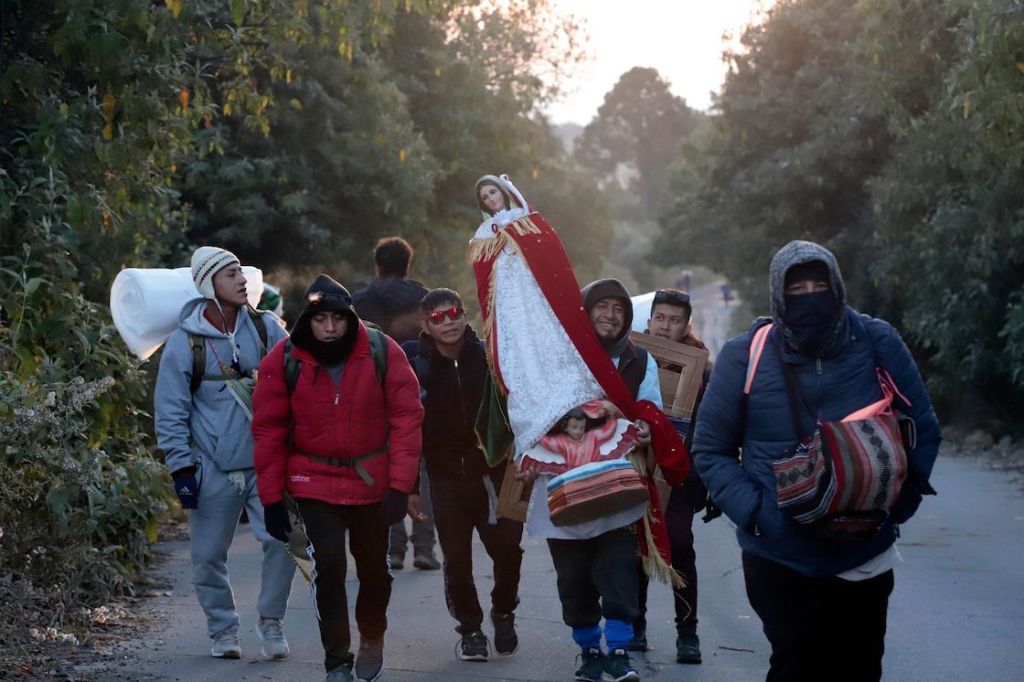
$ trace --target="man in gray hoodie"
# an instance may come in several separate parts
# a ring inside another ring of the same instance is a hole
[[[282,625],[295,567],[281,542],[268,535],[256,487],[253,453],[251,396],[259,363],[269,348],[288,335],[272,312],[257,313],[247,305],[245,278],[237,257],[222,248],[205,246],[195,250],[191,262],[193,280],[202,297],[187,302],[179,315],[179,327],[170,334],[163,352],[155,392],[155,423],[157,439],[183,508],[189,510],[193,585],[206,616],[213,657],[240,659],[239,618],[228,579],[227,556],[243,507],[247,512],[253,532],[263,548],[258,630],[266,658],[283,659],[290,653]]]

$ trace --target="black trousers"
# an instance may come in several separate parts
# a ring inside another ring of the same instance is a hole
[[[482,479],[458,480],[431,477],[430,482],[433,498],[433,516],[443,556],[443,570],[446,602],[450,613],[459,623],[457,629],[461,634],[481,629],[483,614],[473,577],[472,550],[472,536],[475,528],[493,564],[494,587],[491,593],[492,610],[503,613],[511,613],[519,603],[518,592],[523,551],[521,547],[523,524],[506,518],[498,518],[496,525],[488,523],[488,495]]]
[[[846,682],[875,682],[881,679],[888,600],[894,584],[893,570],[867,580],[855,582],[833,577],[808,577],[777,563],[744,552],[742,556],[746,588],[750,603],[761,620],[772,650],[767,681],[799,682],[825,679]]]
[[[632,624],[638,614],[638,584],[636,573],[638,545],[636,536],[629,527],[623,527],[586,540],[569,540],[549,539],[548,544],[556,572],[558,591],[565,623],[572,628],[584,628],[599,624],[601,618],[621,620]]]
[[[347,559],[345,547],[346,533],[349,537],[349,547],[355,562],[359,585],[355,609],[356,622],[362,639],[382,638],[387,626],[386,610],[390,599],[392,578],[388,566],[389,529],[385,522],[383,507],[380,503],[354,506],[336,505],[309,499],[296,499],[310,545],[310,553],[314,566],[314,581],[312,587],[325,655],[325,670],[330,671],[344,664],[350,668],[353,660],[346,588]]]
[[[681,588],[673,588],[676,630],[678,635],[689,635],[696,634],[697,625],[698,581],[695,559],[694,541],[692,527],[694,512],[694,505],[691,497],[681,487],[673,489],[666,509],[665,520],[670,543],[673,568],[683,576],[686,585]],[[639,602],[640,614],[635,624],[645,626],[649,580],[642,568],[642,563],[638,562],[637,567],[639,578]]]

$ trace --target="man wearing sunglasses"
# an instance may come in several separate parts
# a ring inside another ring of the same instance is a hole
[[[702,662],[697,631],[697,578],[692,528],[693,516],[705,507],[707,494],[695,467],[691,467],[684,486],[673,487],[666,509],[666,524],[670,542],[673,567],[684,577],[685,587],[673,589],[676,616],[675,621],[677,632],[677,662],[696,664]],[[661,289],[655,293],[646,332],[656,337],[706,350],[705,345],[691,332],[692,306],[688,293],[674,289]],[[641,614],[634,623],[634,637],[628,648],[632,651],[646,651],[648,647],[646,635],[646,609],[649,580],[643,570],[638,570],[640,577],[639,605]],[[672,420],[687,443],[691,443],[701,396],[710,373],[710,365],[705,370],[695,406],[693,419],[687,420]]]
[[[522,523],[495,517],[496,493],[501,487],[505,466],[489,468],[473,428],[483,395],[488,368],[483,344],[468,324],[460,295],[453,290],[441,288],[429,292],[422,301],[422,330],[418,340],[403,344],[419,380],[425,411],[423,426],[423,457],[433,496],[433,513],[444,559],[445,598],[451,615],[459,622],[455,630],[461,634],[457,657],[467,661],[487,661],[489,654],[488,641],[482,630],[483,614],[472,575],[472,537],[474,528],[493,562],[494,580],[490,616],[494,629],[494,650],[500,655],[512,655],[519,647],[514,621],[523,551],[521,547]],[[412,514],[420,513],[418,496],[409,498]]]

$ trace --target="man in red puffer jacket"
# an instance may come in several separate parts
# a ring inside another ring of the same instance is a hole
[[[403,518],[418,474],[423,414],[418,382],[401,347],[378,330],[366,328],[352,309],[349,291],[327,275],[320,275],[306,292],[306,308],[296,323],[290,339],[279,343],[260,363],[258,383],[253,398],[257,488],[266,512],[268,533],[285,542],[291,529],[283,499],[286,491],[294,498],[308,536],[314,568],[314,591],[329,682],[353,680],[353,660],[345,586],[346,570],[345,537],[347,532],[360,581],[356,614],[361,640],[354,672],[359,680],[377,680],[383,668],[383,637],[392,582],[387,562],[389,526]]]

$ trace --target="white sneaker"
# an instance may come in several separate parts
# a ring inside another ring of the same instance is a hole
[[[289,655],[290,649],[284,634],[282,621],[279,619],[261,617],[257,627],[262,643],[262,652],[263,656],[269,659],[284,659]]]
[[[213,657],[229,659],[239,659],[241,655],[240,640],[237,632],[226,632],[220,634],[214,638],[214,642],[210,652]]]

